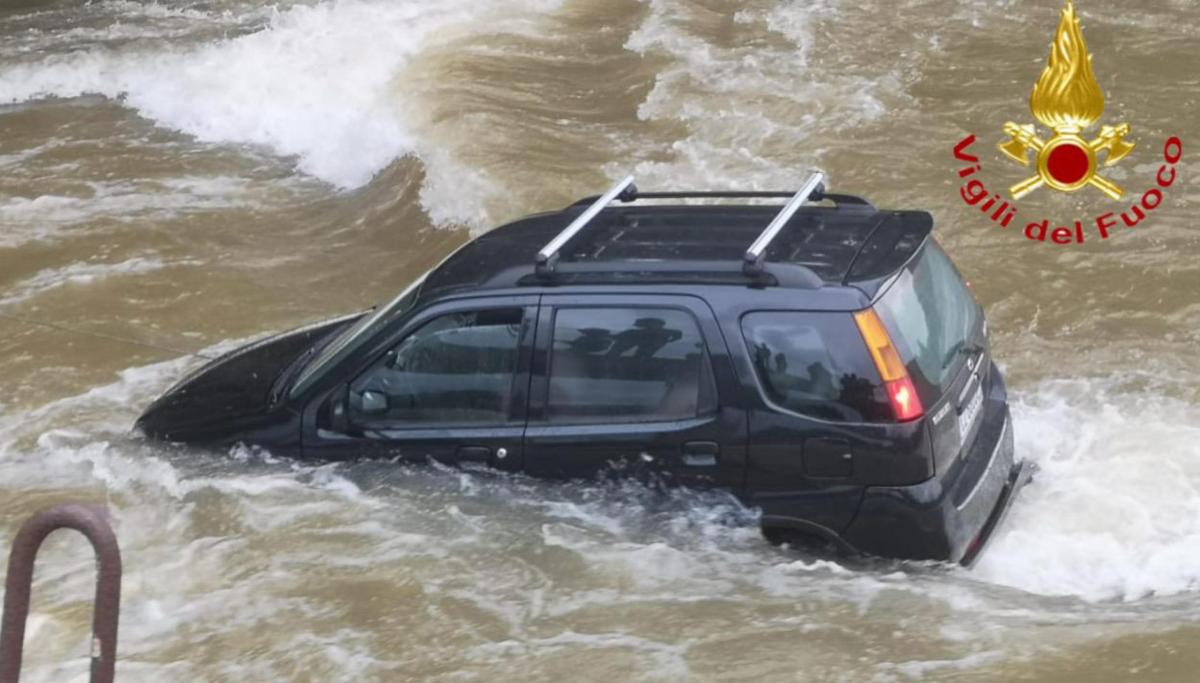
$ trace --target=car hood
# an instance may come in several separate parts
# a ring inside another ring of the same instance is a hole
[[[203,433],[206,441],[222,441],[208,426],[223,424],[232,433],[244,418],[263,414],[273,409],[271,393],[281,375],[303,354],[328,335],[362,314],[355,314],[278,334],[242,347],[220,357],[195,371],[154,401],[138,419],[135,428],[153,438],[175,441],[192,441],[192,435]]]

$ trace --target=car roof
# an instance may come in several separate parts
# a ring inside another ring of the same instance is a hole
[[[835,206],[805,206],[798,210],[766,251],[769,280],[750,280],[740,271],[745,251],[779,211],[779,205],[703,205],[687,204],[611,206],[602,210],[561,250],[558,271],[549,278],[535,270],[535,254],[585,210],[585,199],[562,210],[532,215],[495,228],[466,244],[430,273],[421,291],[422,300],[462,291],[589,284],[650,285],[673,284],[722,285],[803,289],[818,297],[822,290],[856,287],[872,300],[881,285],[916,253],[931,231],[932,219],[928,212],[879,210],[862,201],[856,200]]]

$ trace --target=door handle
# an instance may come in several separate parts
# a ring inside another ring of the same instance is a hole
[[[712,467],[718,464],[719,444],[711,441],[694,441],[685,443],[683,447],[683,464],[694,467]]]
[[[457,453],[457,459],[461,462],[487,462],[492,454],[492,450],[488,447],[476,446],[463,446],[458,448]]]

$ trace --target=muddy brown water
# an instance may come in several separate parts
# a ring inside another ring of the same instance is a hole
[[[972,131],[988,184],[998,190],[1021,177],[994,149],[1004,121],[1030,121],[1025,101],[1044,61],[1059,9],[1057,2],[609,0],[17,1],[0,10],[0,553],[30,510],[61,500],[105,502],[113,511],[127,566],[117,680],[797,680],[816,681],[999,680],[1195,680],[1200,659],[1200,239],[1193,213],[1200,193],[1188,159],[1200,138],[1197,116],[1200,10],[1191,0],[1081,0],[1084,30],[1107,101],[1104,123],[1130,121],[1138,148],[1108,174],[1136,194],[1151,186],[1167,136],[1185,141],[1179,180],[1143,225],[1071,247],[1031,243],[962,205],[951,147]],[[1010,379],[1019,452],[1043,468],[976,570],[880,562],[857,566],[770,548],[759,540],[752,512],[717,494],[654,494],[635,486],[565,485],[442,468],[298,464],[242,448],[217,458],[145,444],[128,433],[138,411],[196,362],[242,341],[385,300],[470,235],[528,212],[561,206],[631,170],[645,189],[793,188],[811,165],[827,169],[835,189],[865,193],[878,205],[930,209],[939,235],[987,309],[995,354]],[[87,669],[90,561],[80,539],[54,536],[42,558],[28,638],[26,680],[84,681]],[[1089,191],[1067,196],[1042,190],[1021,201],[1021,215],[1067,221],[1126,206]]]

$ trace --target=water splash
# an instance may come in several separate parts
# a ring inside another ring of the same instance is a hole
[[[1013,406],[1017,452],[1042,466],[1034,484],[1023,492],[1007,523],[983,557],[975,573],[985,579],[1040,594],[1077,596],[1089,600],[1119,599],[1134,600],[1151,595],[1170,595],[1200,587],[1200,407],[1165,394],[1161,385],[1153,391],[1123,392],[1120,377],[1103,379],[1051,380],[1019,393]]]

